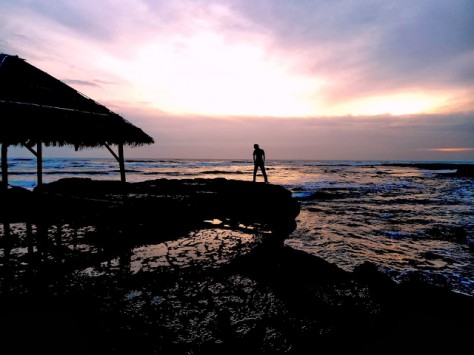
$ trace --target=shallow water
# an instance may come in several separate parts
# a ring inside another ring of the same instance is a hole
[[[407,162],[267,161],[267,167],[270,183],[282,185],[290,190],[301,203],[301,212],[297,219],[298,227],[285,243],[290,246],[318,256],[349,271],[365,261],[373,262],[397,281],[416,276],[432,283],[450,287],[456,291],[474,295],[474,269],[473,262],[474,228],[474,179],[453,176],[454,170],[441,165],[437,169],[430,165],[411,164]],[[220,178],[244,180],[252,180],[253,165],[249,160],[147,160],[126,161],[127,181],[132,182],[162,178],[174,179],[185,178]],[[88,177],[94,179],[119,179],[118,166],[113,159],[44,159],[44,183],[66,177]],[[35,186],[35,161],[31,159],[10,159],[9,164],[10,184],[31,189]],[[257,181],[264,181],[260,174]]]

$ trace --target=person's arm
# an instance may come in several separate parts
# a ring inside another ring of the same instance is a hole
[[[265,162],[265,153],[263,149],[262,151],[262,157],[264,164]]]

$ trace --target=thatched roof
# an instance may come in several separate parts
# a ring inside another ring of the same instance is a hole
[[[11,145],[24,145],[33,144],[40,141],[47,146],[58,146],[71,145],[77,148],[97,147],[102,145],[121,144],[136,146],[154,143],[154,139],[119,115],[84,95],[57,79],[29,64],[24,60],[18,57],[0,53],[0,143]]]

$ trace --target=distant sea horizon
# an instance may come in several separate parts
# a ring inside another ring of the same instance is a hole
[[[372,159],[368,158],[360,159],[351,158],[347,159],[330,159],[326,158],[322,159],[314,158],[315,159],[305,158],[268,158],[268,161],[316,161],[325,162],[338,161],[349,162],[353,161],[364,162],[391,162],[414,163],[447,163],[474,164],[474,160],[468,159],[463,160],[449,159]],[[126,153],[125,160],[203,160],[252,160],[251,157],[240,157],[222,158],[216,157],[212,158],[206,157],[160,157],[144,156],[146,157],[128,156]],[[115,158],[111,156],[105,156],[101,155],[93,156],[69,155],[59,156],[61,155],[54,155],[50,156],[43,156],[44,159],[75,159],[79,160],[88,159],[98,159],[115,160]],[[8,159],[30,159],[37,160],[32,154],[22,154],[16,155],[9,152]]]

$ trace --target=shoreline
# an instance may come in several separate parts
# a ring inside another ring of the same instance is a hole
[[[17,346],[14,353],[29,350],[84,354],[114,354],[139,352],[143,354],[186,354],[243,353],[305,354],[307,350],[379,352],[380,347],[402,352],[407,346],[419,350],[460,350],[474,329],[471,321],[474,314],[474,298],[426,284],[416,278],[398,285],[368,262],[349,273],[319,258],[283,245],[284,238],[295,228],[294,221],[299,212],[290,192],[278,186],[221,179],[157,180],[132,185],[133,193],[128,190],[129,203],[121,210],[123,188],[120,184],[70,178],[45,187],[41,194],[50,193],[63,198],[51,201],[41,215],[50,223],[43,235],[35,222],[30,235],[35,238],[29,241],[26,224],[12,225],[14,238],[8,257],[2,242],[0,298],[1,332]],[[61,211],[64,220],[51,216],[51,211]],[[74,227],[67,218],[82,217]],[[95,229],[86,229],[91,222],[100,223]],[[17,200],[18,212],[26,205]]]

